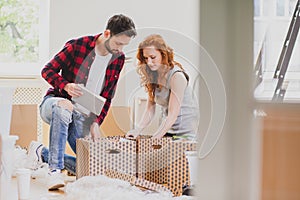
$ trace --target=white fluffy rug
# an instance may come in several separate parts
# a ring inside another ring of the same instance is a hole
[[[143,200],[192,200],[193,198],[189,196],[173,197],[171,193],[158,193],[147,191],[142,191],[136,187],[125,181],[120,180],[116,179],[112,179],[105,176],[96,176],[92,177],[88,175],[87,177],[83,177],[72,183],[67,184],[65,191],[66,195],[63,199],[70,200],[86,199],[93,200],[130,200],[134,199]]]
[[[40,198],[40,200],[53,200],[51,199],[60,200],[121,200],[131,200],[135,199],[140,200],[195,200],[195,197],[188,196],[172,197],[172,193],[159,193],[148,191],[143,191],[136,187],[132,185],[128,182],[117,179],[113,179],[105,176],[100,175],[98,176],[89,176],[83,177],[73,182],[69,182],[64,189],[66,195],[56,195],[51,193],[44,197]],[[14,153],[14,162],[13,171],[17,170],[16,169],[24,167],[26,162],[27,154],[26,150],[16,146]],[[47,168],[40,168],[40,169],[32,173],[32,177],[38,178],[38,180],[43,181],[45,176],[47,172]]]

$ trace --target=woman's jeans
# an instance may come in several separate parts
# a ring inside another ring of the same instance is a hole
[[[42,150],[42,156],[43,160],[49,164],[49,169],[62,169],[66,168],[70,172],[75,174],[76,170],[76,158],[72,156],[65,154],[66,142],[68,141],[69,144],[74,153],[76,154],[76,138],[82,138],[89,134],[90,126],[93,121],[92,117],[86,117],[77,111],[71,111],[58,105],[58,102],[65,99],[60,97],[56,97],[49,95],[44,97],[43,101],[40,106],[40,116],[46,123],[50,125],[49,142],[49,149],[44,147]]]

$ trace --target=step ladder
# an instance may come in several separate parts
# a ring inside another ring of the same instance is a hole
[[[273,78],[278,79],[277,85],[274,92],[273,96],[272,101],[277,102],[282,102],[284,98],[288,86],[288,82],[284,81],[285,76],[293,50],[297,36],[299,31],[300,21],[300,0],[298,0],[296,4],[292,19],[290,24],[286,38],[284,42],[283,46],[277,66],[274,74]]]

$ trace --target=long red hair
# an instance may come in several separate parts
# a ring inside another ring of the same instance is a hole
[[[145,58],[143,55],[143,49],[147,47],[152,46],[156,48],[161,54],[162,58],[162,67],[165,69],[161,70],[165,73],[166,73],[170,70],[176,65],[180,67],[183,71],[182,65],[174,60],[174,56],[173,49],[169,47],[161,36],[157,34],[154,34],[147,37],[139,44],[137,54],[138,63],[137,64],[137,71],[141,78],[141,84],[145,86],[145,88],[148,93],[150,100],[150,101],[154,102],[155,90],[156,88],[160,88],[161,86],[157,84],[158,72],[156,71],[152,71],[148,66]]]

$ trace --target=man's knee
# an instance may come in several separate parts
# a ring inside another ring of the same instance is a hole
[[[68,100],[59,100],[54,108],[54,110],[53,117],[58,116],[60,120],[65,122],[66,123],[70,123],[72,119],[72,115],[73,107],[72,103]]]
[[[73,104],[68,100],[61,100],[59,101],[58,101],[57,105],[62,108],[69,110],[71,113],[73,110]]]

